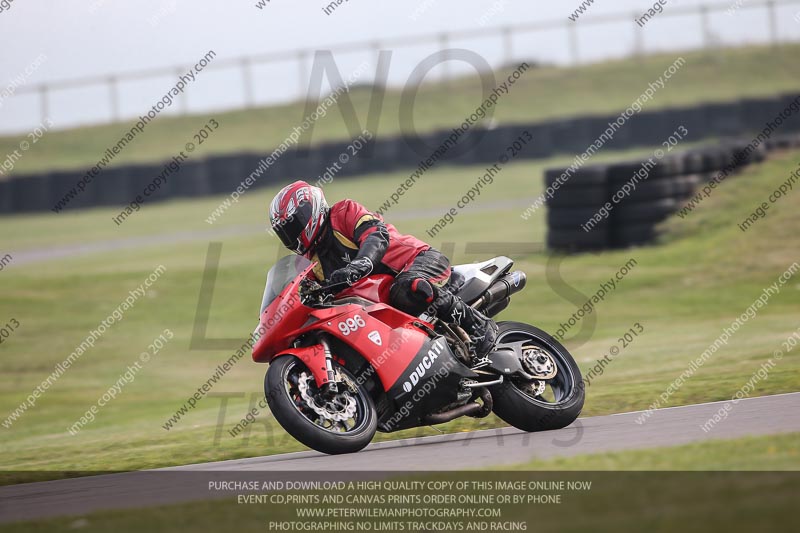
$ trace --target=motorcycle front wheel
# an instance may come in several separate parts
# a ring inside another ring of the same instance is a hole
[[[585,395],[585,389],[577,363],[565,347],[544,331],[527,324],[516,322],[499,322],[498,346],[516,344],[535,357],[541,357],[543,362],[554,363],[556,371],[552,378],[533,381],[527,381],[516,378],[511,378],[489,389],[494,402],[493,412],[504,421],[519,429],[530,432],[565,428],[577,418],[583,407]]]
[[[315,450],[328,454],[340,454],[357,452],[369,444],[377,430],[377,413],[371,397],[346,369],[334,362],[334,370],[337,376],[338,392],[330,397],[323,397],[318,388],[312,374],[303,362],[291,355],[282,355],[271,362],[265,377],[265,396],[272,413],[284,429],[298,441]]]

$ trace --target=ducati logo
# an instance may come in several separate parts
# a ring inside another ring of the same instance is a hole
[[[409,378],[410,379],[403,384],[403,390],[408,393],[412,391],[413,389],[425,375],[428,369],[430,369],[435,361],[443,351],[443,346],[438,342],[434,342],[431,348],[412,372]]]
[[[378,346],[382,346],[382,340],[380,335],[378,331],[374,330],[370,332],[369,331],[368,337],[372,342]]]

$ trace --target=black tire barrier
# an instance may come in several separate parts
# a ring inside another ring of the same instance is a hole
[[[637,140],[635,146],[657,146],[674,131],[678,125],[672,119],[671,114],[665,114],[659,111],[653,111],[651,112],[642,112],[631,117],[623,128],[630,128],[631,134]]]
[[[377,168],[375,157],[376,142],[373,140],[365,142],[361,139],[353,147],[354,140],[347,143],[333,143],[329,144],[326,158],[328,163],[322,174],[331,171],[328,177],[337,178],[375,173]],[[335,164],[339,165],[340,169],[336,170]]]
[[[403,141],[396,138],[383,139],[377,139],[375,147],[376,171],[391,171],[401,167],[401,152],[399,144]]]
[[[785,134],[770,138],[765,144],[766,151],[790,149],[800,147],[800,134]]]
[[[630,223],[655,223],[665,219],[671,215],[679,206],[678,202],[673,198],[663,198],[661,199],[643,202],[623,202],[616,206],[612,213],[615,229],[621,225],[627,225]]]
[[[723,172],[738,171],[748,165],[765,160],[769,148],[800,146],[800,135],[785,135],[776,138],[771,145],[763,145],[754,150],[750,146],[751,140],[729,139],[715,145],[669,155],[657,161],[646,175],[637,181],[630,180],[643,169],[645,161],[632,160],[606,165],[594,165],[581,168],[547,200],[548,247],[556,251],[577,252],[642,245],[652,242],[657,236],[657,225],[670,216],[695,194],[699,186]],[[551,186],[565,172],[565,168],[547,169],[544,174],[545,187]],[[602,209],[608,201],[612,207],[608,216],[603,217]],[[620,187],[630,181],[629,190],[623,195],[619,195]],[[589,226],[593,228],[589,233],[582,230]]]
[[[768,121],[778,127],[764,149],[778,149],[798,146],[784,136],[800,131],[800,112],[785,118],[777,118],[779,114],[796,103],[799,93],[793,92],[769,97],[744,99],[732,102],[712,103],[641,112],[631,117],[625,125],[615,128],[613,136],[605,138],[605,149],[627,149],[645,146],[658,146],[682,124],[689,132],[686,141],[698,141],[709,137],[740,136],[746,134],[751,138],[766,127]],[[545,158],[560,154],[581,154],[601,136],[619,117],[619,113],[605,116],[588,116],[526,124],[504,124],[488,129],[475,128],[460,137],[455,149],[437,163],[480,164],[495,162],[526,129],[533,138],[519,150],[518,158]],[[208,158],[208,168],[201,171],[197,162],[184,163],[189,169],[180,173],[166,195],[194,197],[232,192],[259,165],[243,164],[253,153]],[[376,140],[374,156],[357,155],[341,170],[340,177],[369,173],[409,169],[412,173],[453,131],[448,129],[423,135],[433,148],[421,150],[417,138],[414,142],[401,136]],[[333,161],[329,158],[334,150],[330,144],[313,148],[295,147],[276,158],[255,186],[266,183],[277,184],[303,178],[315,181]],[[11,195],[11,206],[0,212],[46,211],[66,195],[87,169],[79,169],[77,178],[70,181],[59,176],[48,184],[49,173],[34,175],[40,179],[36,185],[18,187],[14,184],[3,186]],[[69,210],[119,202],[124,195],[134,191],[124,185],[124,170],[114,170],[114,176],[102,185],[92,182],[65,207]],[[662,177],[680,173],[709,174],[733,162],[737,149],[698,150],[701,155],[685,156],[677,165],[685,168],[667,172],[658,168],[651,177]],[[26,190],[35,195],[47,190],[53,203],[25,197]],[[762,160],[764,152],[760,151],[747,157],[746,163]],[[611,178],[612,183],[626,179],[618,168]],[[12,176],[10,183],[20,179],[30,179],[35,176]],[[196,185],[189,182],[190,176],[200,180]],[[134,177],[135,189],[139,189],[139,179]],[[585,180],[574,176],[576,184]],[[669,167],[672,163],[662,163],[661,167]]]
[[[768,97],[766,98],[748,98],[740,101],[740,112],[744,122],[747,126],[749,131],[754,132],[762,130],[765,124],[773,119],[783,108],[780,97]]]
[[[205,160],[198,161],[189,161],[183,164],[178,172],[173,175],[173,184],[172,188],[175,197],[198,197],[211,195],[211,180]]]
[[[2,179],[0,182],[0,214],[8,214],[12,212],[11,180]]]
[[[568,252],[599,251],[610,248],[609,231],[609,226],[601,226],[589,232],[586,232],[580,229],[576,230],[564,230],[548,228],[546,240],[548,248],[559,251]]]
[[[96,188],[96,194],[95,205],[104,206],[115,206],[124,205],[130,203],[137,193],[132,186],[131,179],[131,166],[121,166],[108,168],[104,170],[96,177],[91,185]]]
[[[685,173],[692,174],[697,174],[705,171],[703,154],[700,151],[692,150],[684,153],[683,158],[683,167]]]
[[[331,162],[327,160],[325,154],[312,147],[304,147],[296,150],[296,155],[301,158],[296,161],[302,170],[298,179],[303,179],[310,182],[316,182],[324,173],[326,168]]]
[[[628,150],[641,145],[640,140],[636,138],[635,133],[632,128],[627,127],[627,124],[621,127],[615,123],[618,117],[604,116],[595,118],[594,130],[596,134],[592,139],[600,139],[602,135],[603,150]],[[590,145],[586,145],[581,151],[585,151]]]
[[[517,141],[527,130],[531,138],[522,148],[521,152],[513,158],[539,158],[548,156],[554,152],[550,128],[546,125],[534,125],[530,126],[518,125],[504,125],[488,130],[476,149],[480,153],[476,156],[481,164],[492,164],[498,161],[500,157],[504,155],[512,160],[512,155],[508,149]]]
[[[507,157],[509,161],[527,159],[535,159],[550,156],[554,151],[554,142],[552,136],[552,130],[546,125],[535,125],[531,126],[521,125],[512,125],[489,130],[484,140],[491,142],[491,150],[482,162],[489,164],[496,163],[501,156]]]
[[[315,181],[317,160],[322,158],[315,158],[312,150],[307,147],[296,147],[296,148],[288,150],[281,156],[291,162],[293,175],[298,179],[302,179],[306,180]]]
[[[503,153],[508,156],[507,148],[521,135],[525,138],[524,132],[528,132],[531,138],[526,146],[524,157],[536,159],[539,158],[545,158],[555,153],[556,147],[553,137],[553,130],[546,124],[538,124],[540,125],[522,126],[514,128],[510,128],[511,137],[508,142],[503,145],[498,147],[495,154],[486,162],[493,162]]]
[[[800,112],[795,112],[787,118],[779,125],[782,132],[796,132],[800,131]],[[798,105],[798,99],[800,99],[800,92],[795,92],[782,95],[778,98],[779,102],[779,106],[781,110]],[[770,121],[774,121],[773,117]]]
[[[312,156],[313,164],[313,175],[306,176],[306,181],[313,183],[322,178],[327,172],[331,176],[339,177],[347,175],[348,171],[352,169],[352,165],[358,165],[351,158],[352,151],[348,150],[349,142],[327,142],[315,147],[316,156]],[[344,159],[340,159],[343,153],[347,156]]]
[[[766,157],[766,152],[764,146],[762,145],[754,149],[748,146],[749,142],[741,141],[731,141],[729,145],[732,156],[733,163],[742,166],[763,161]]]
[[[393,156],[393,169],[397,170],[404,169],[410,169],[418,167],[421,161],[431,156],[431,152],[424,151],[423,153],[418,153],[411,140],[405,137],[400,136],[389,140],[391,145],[390,150]]]
[[[635,223],[616,226],[610,237],[610,243],[613,248],[626,248],[632,246],[648,244],[657,238],[657,232],[655,224],[647,223]]]
[[[500,136],[498,132],[494,129],[487,129],[486,133],[474,147],[458,161],[461,164],[487,164],[496,160],[499,155],[497,152],[496,143]]]
[[[702,166],[702,172],[705,173],[715,172],[720,169],[725,165],[725,157],[722,151],[715,149],[707,149],[699,152],[701,155],[703,161]]]
[[[175,189],[175,177],[177,170],[165,169],[165,165],[135,165],[130,168],[130,177],[131,195],[127,202],[133,201],[137,196],[141,196],[147,203],[163,201],[170,199],[176,195]],[[180,165],[186,164],[185,162]]]
[[[592,136],[593,119],[585,118],[571,118],[573,119],[561,120],[552,122],[550,126],[552,142],[556,149],[556,153],[565,153],[576,154],[584,152],[590,144],[594,142],[596,138]]]
[[[51,197],[51,186],[52,180],[50,175],[46,174],[44,175],[32,176],[21,179],[17,179],[11,180],[10,184],[11,200],[14,212],[21,213],[26,213],[39,211],[53,207],[50,203]]]
[[[328,182],[334,179],[361,174],[369,174],[372,170],[372,164],[375,157],[369,155],[374,149],[375,143],[360,141],[361,149],[353,145],[354,140],[346,141],[329,142],[321,145],[315,149],[320,153],[320,162],[322,166],[314,180],[308,180],[312,183],[319,179],[324,179]]]
[[[364,174],[378,174],[383,172],[386,167],[380,159],[378,152],[378,141],[373,137],[367,144],[357,155],[354,167],[350,175],[354,176]]]
[[[707,104],[704,109],[707,134],[718,136],[738,135],[747,129],[741,115],[741,111],[739,102],[733,103],[719,103]]]
[[[259,181],[266,179],[267,183],[289,183],[300,178],[297,176],[295,162],[293,158],[292,150],[288,150],[281,155],[272,158],[271,153],[262,155],[264,159],[270,159],[272,163],[264,163],[267,167],[265,172],[259,177]],[[250,174],[256,169],[260,163],[256,163],[250,170]]]
[[[593,185],[589,186],[568,187],[568,186],[562,187],[555,191],[552,197],[546,200],[546,205],[550,208],[556,209],[561,208],[586,207],[592,207],[597,208],[603,204],[608,194],[608,190],[606,185]]]
[[[246,182],[252,175],[252,179],[249,186],[245,183],[248,190],[268,186],[272,179],[271,166],[259,174],[258,169],[262,167],[262,162],[266,156],[265,154],[255,153],[242,153],[241,178],[240,182],[231,192],[240,186],[242,182]]]
[[[160,175],[164,172],[164,166],[148,165],[134,165],[129,167],[129,184],[132,195],[141,194],[144,189],[149,185]],[[166,186],[171,187],[171,183],[170,176],[165,175],[166,183],[161,185],[162,190]]]
[[[649,171],[645,170],[645,165],[648,161],[628,161],[615,164],[609,165],[608,170],[609,183],[613,189],[631,180],[637,173],[641,176],[640,180],[644,179],[648,180],[656,178],[675,176],[682,174],[684,170],[682,157],[668,156],[656,161]]]
[[[476,125],[464,134],[456,137],[452,130],[439,130],[427,135],[423,134],[421,137],[427,147],[426,151],[430,153],[444,146],[448,142],[445,153],[439,162],[454,164],[471,165],[486,161],[481,154],[481,148],[484,142],[491,138],[493,131],[482,125]]]
[[[72,171],[62,171],[54,172],[49,174],[51,184],[50,191],[51,195],[48,210],[53,209],[56,205],[70,197],[72,197],[63,205],[62,211],[70,211],[93,207],[99,205],[97,200],[98,188],[96,183],[92,182],[83,186],[83,191],[77,186],[78,182],[84,178],[86,173],[82,170],[76,170]],[[16,179],[29,179],[25,177],[19,177]]]
[[[682,202],[687,200],[692,197],[696,190],[703,182],[703,178],[701,174],[688,174],[675,179],[679,180],[675,183],[675,191],[672,197],[677,199]]]
[[[244,158],[242,154],[231,156],[213,156],[206,159],[207,172],[212,194],[224,194],[233,192],[252,171],[252,170],[246,167]]]
[[[620,205],[630,203],[655,201],[664,198],[676,198],[681,197],[692,192],[700,180],[699,176],[694,175],[692,176],[674,176],[657,179],[649,179],[643,182],[638,183],[633,191],[623,199]]]
[[[552,208],[547,210],[546,220],[549,226],[559,230],[579,230],[583,231],[582,225],[584,224],[597,213],[596,207],[571,207],[569,208]],[[605,219],[596,224],[592,225],[592,227],[608,226],[608,219]]]
[[[672,124],[672,131],[668,133],[658,142],[659,144],[672,135],[677,130],[683,136],[680,143],[685,143],[699,141],[708,136],[705,133],[707,128],[704,109],[695,107],[680,107],[672,110],[671,116]],[[682,125],[685,130],[679,130]]]
[[[559,189],[565,187],[594,186],[604,186],[608,183],[609,167],[605,165],[587,165],[569,173],[565,176],[566,182],[559,187]],[[550,169],[545,171],[545,186],[550,187],[563,175],[568,172],[568,168],[561,168],[557,169]]]

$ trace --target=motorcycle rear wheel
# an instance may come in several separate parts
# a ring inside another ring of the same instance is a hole
[[[373,400],[363,387],[358,386],[355,379],[345,368],[334,363],[334,369],[343,379],[343,383],[339,383],[339,393],[329,400],[322,398],[311,373],[303,362],[291,355],[282,355],[271,362],[265,377],[265,396],[272,413],[283,428],[298,441],[315,450],[328,454],[340,454],[357,452],[369,444],[377,429],[377,415]]]
[[[523,340],[546,351],[553,357],[558,371],[555,377],[545,382],[548,398],[541,394],[535,394],[529,383],[511,378],[498,385],[490,388],[494,403],[493,412],[504,421],[519,429],[530,432],[565,428],[577,418],[583,407],[585,396],[585,389],[577,363],[567,349],[547,333],[533,326],[523,323],[506,321],[499,322],[498,345],[508,342],[516,342]]]

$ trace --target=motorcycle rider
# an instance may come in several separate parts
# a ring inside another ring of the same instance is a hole
[[[471,307],[446,287],[451,275],[450,261],[442,253],[412,236],[400,234],[393,225],[385,223],[380,215],[371,212],[362,205],[350,199],[342,200],[329,207],[321,189],[302,181],[296,181],[280,190],[270,204],[269,217],[271,228],[288,249],[316,263],[313,272],[316,279],[334,284],[345,283],[349,285],[370,274],[389,274],[396,277],[390,289],[390,303],[398,309],[417,317],[429,307],[437,317],[447,322],[458,324],[470,335],[474,344],[476,361],[484,357],[495,347],[498,329],[494,321]]]

